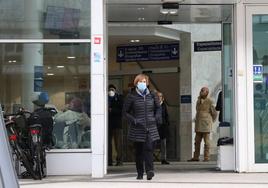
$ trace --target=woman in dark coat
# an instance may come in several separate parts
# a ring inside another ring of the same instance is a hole
[[[161,164],[171,164],[167,161],[166,146],[166,139],[168,134],[169,118],[166,104],[164,102],[164,98],[162,93],[161,92],[157,92],[157,94],[159,98],[161,108],[162,116],[162,123],[157,125],[158,127],[158,131],[160,136],[161,144]]]
[[[149,77],[143,74],[140,74],[135,77],[134,84],[135,88],[132,92],[128,94],[125,102],[123,108],[123,116],[129,121],[129,126],[128,139],[134,142],[135,146],[136,154],[136,169],[138,174],[137,179],[143,179],[144,167],[145,162],[145,169],[147,176],[147,180],[151,180],[154,175],[153,158],[154,141],[159,140],[159,136],[157,128],[157,123],[162,123],[161,116],[161,110],[159,101],[157,96],[149,91],[148,87],[149,83]]]

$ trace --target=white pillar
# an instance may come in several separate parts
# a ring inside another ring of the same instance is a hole
[[[22,104],[25,108],[29,110],[33,110],[32,97],[34,90],[34,66],[43,66],[43,44],[27,43],[23,45],[22,72],[23,76],[22,77]],[[43,35],[41,29],[42,15],[43,5],[42,1],[31,0],[27,0],[25,3],[25,26],[24,37],[28,38],[41,39],[43,38]]]
[[[234,106],[235,112],[235,124],[234,128],[235,138],[235,170],[239,172],[244,172],[248,171],[248,167],[247,160],[248,162],[247,134],[248,136],[247,127],[247,103],[245,102],[247,98],[247,87],[246,80],[247,82],[246,73],[247,72],[246,65],[246,61],[245,38],[245,7],[242,1],[235,5],[234,18],[234,24],[235,32],[234,36],[235,44],[235,50],[236,48],[235,55],[236,58],[235,63],[235,86],[234,84],[235,92],[234,100],[235,102]]]
[[[106,36],[105,5],[104,0],[100,0],[96,1],[91,1],[91,121],[92,161],[92,177],[96,178],[100,178],[104,176],[107,172],[107,75],[106,52]]]

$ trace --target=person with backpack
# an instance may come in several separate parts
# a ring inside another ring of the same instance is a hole
[[[49,96],[47,92],[41,92],[37,94],[35,99],[32,101],[35,106],[34,105],[34,110],[30,118],[29,122],[31,125],[35,123],[43,125],[42,126],[42,142],[45,147],[50,148],[53,146],[53,138],[52,134],[53,130],[53,115],[51,111],[44,106],[49,102]],[[36,116],[36,114],[38,118],[36,119],[32,117]]]
[[[157,123],[162,123],[161,116],[161,111],[160,104],[158,98],[155,93],[150,92],[148,88],[149,84],[149,76],[142,74],[140,74],[135,77],[134,82],[135,89],[128,94],[126,98],[125,102],[123,106],[123,117],[125,117],[128,122],[129,126],[128,139],[134,142],[135,148],[137,179],[139,180],[143,179],[144,167],[147,175],[147,180],[151,180],[154,175],[153,154],[155,141],[159,140],[159,136],[157,128]]]

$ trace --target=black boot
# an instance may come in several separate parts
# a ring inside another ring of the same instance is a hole
[[[147,174],[147,180],[151,180],[154,176],[154,172],[152,171],[148,171]]]
[[[163,160],[162,159],[161,164],[167,165],[171,164],[166,160]]]
[[[137,178],[136,179],[138,180],[142,180],[143,178],[143,174],[138,174]]]

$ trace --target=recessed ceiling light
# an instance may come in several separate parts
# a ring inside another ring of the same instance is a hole
[[[144,21],[146,19],[143,17],[139,17],[138,20],[140,21]]]
[[[58,65],[57,68],[64,68],[64,66],[62,65]]]
[[[71,59],[75,59],[77,57],[73,56],[69,56],[66,58]]]
[[[177,14],[178,12],[178,10],[176,9],[170,9],[169,12],[171,14]]]
[[[48,65],[47,69],[51,69],[50,65],[49,67]]]
[[[15,63],[17,61],[15,60],[9,60],[8,63]]]
[[[140,10],[145,10],[145,8],[143,7],[138,7],[137,10],[142,11]]]
[[[170,10],[166,9],[161,8],[160,11],[160,13],[164,14],[168,14],[170,12],[168,11]]]
[[[133,39],[129,41],[132,43],[137,43],[141,41],[138,39],[133,40]]]
[[[55,74],[53,73],[47,73],[47,76],[53,76]]]

